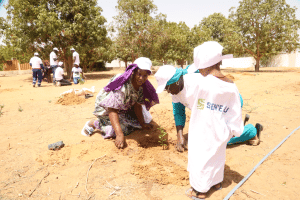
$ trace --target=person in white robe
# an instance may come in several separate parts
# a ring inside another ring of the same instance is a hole
[[[184,75],[178,73],[174,66],[167,65],[160,67],[155,75],[158,85],[156,92],[159,93],[165,90],[172,95],[172,102],[177,103],[179,102],[191,110],[188,139],[188,165],[189,177],[191,188],[187,190],[186,194],[190,197],[196,199],[205,198],[208,191],[213,187],[217,189],[223,188],[221,184],[224,178],[224,173],[226,150],[227,142],[234,136],[240,136],[244,128],[241,109],[241,103],[238,90],[235,84],[221,73],[220,68],[221,60],[227,57],[222,55],[222,51],[223,47],[217,42],[206,42],[194,49],[194,59],[195,67],[199,70],[200,74],[196,73],[192,73]]]

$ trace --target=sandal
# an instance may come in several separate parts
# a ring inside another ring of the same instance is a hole
[[[215,185],[212,187],[216,190],[221,190],[222,188],[222,183],[220,183]],[[220,187],[217,187],[218,186]]]
[[[83,128],[81,132],[81,134],[85,136],[89,136],[94,132],[94,128],[90,127],[89,125],[89,121],[87,121]]]
[[[201,193],[197,191],[193,188],[192,187],[190,188],[187,190],[186,190],[185,194],[189,197],[194,200],[204,200],[206,196],[206,193]],[[199,194],[201,195],[201,194],[205,197],[203,198],[198,198]],[[191,195],[193,194],[193,193],[194,192],[196,196]]]

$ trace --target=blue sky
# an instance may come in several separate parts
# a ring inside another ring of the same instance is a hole
[[[158,7],[158,13],[167,14],[167,21],[178,22],[183,21],[191,28],[198,24],[203,18],[208,16],[216,12],[221,13],[227,17],[229,13],[229,9],[232,7],[238,7],[240,0],[194,0],[154,0],[154,4]],[[102,14],[107,20],[109,24],[113,19],[112,17],[117,15],[115,7],[117,4],[117,0],[98,0],[98,4],[103,10]],[[300,18],[300,0],[285,0],[289,5],[293,7],[297,7],[296,15],[299,20]],[[6,12],[2,6],[0,9],[0,17],[6,17]],[[5,0],[6,2],[9,0]]]

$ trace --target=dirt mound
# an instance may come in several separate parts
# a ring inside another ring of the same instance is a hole
[[[229,74],[228,74],[225,76],[233,81],[235,80],[235,77],[233,75]]]
[[[85,97],[81,97],[77,95],[73,92],[72,93],[68,93],[63,95],[62,97],[57,100],[57,104],[68,105],[75,105],[83,103],[87,100],[83,98]]]

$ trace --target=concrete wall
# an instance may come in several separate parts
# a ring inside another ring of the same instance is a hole
[[[125,69],[125,62],[121,61],[118,59],[116,60],[114,60],[110,63],[106,63],[105,66],[110,68],[111,67],[120,67],[118,68],[124,67]],[[131,63],[132,62],[128,62],[127,65],[130,65]]]
[[[222,62],[221,68],[229,68],[227,67],[234,68],[245,68],[254,67],[256,62],[254,58],[252,57],[246,57],[242,58],[236,58],[228,59],[224,59]]]
[[[300,53],[297,51],[289,54],[280,54],[274,57],[266,67],[300,67]],[[254,68],[256,63],[255,59],[252,57],[243,57],[245,58],[240,58],[226,59],[222,61],[221,69],[222,68],[228,68],[226,67],[235,68],[250,68],[248,67]]]

